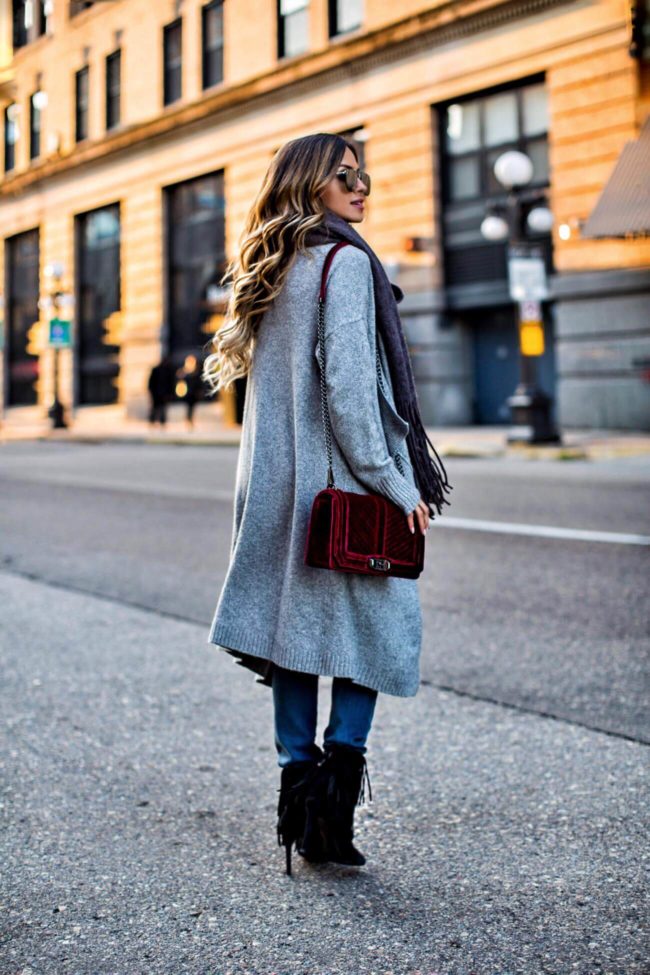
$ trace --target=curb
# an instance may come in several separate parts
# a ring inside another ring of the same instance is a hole
[[[518,444],[488,445],[453,443],[440,443],[435,449],[441,458],[452,459],[486,459],[513,458],[530,460],[585,461],[650,456],[650,437],[648,443],[602,442],[568,445],[536,445]],[[188,437],[182,434],[166,436],[151,434],[126,434],[67,432],[57,433],[52,431],[6,436],[0,429],[0,445],[16,442],[46,442],[57,443],[158,445],[239,447],[241,438],[238,432],[230,436],[211,435]]]

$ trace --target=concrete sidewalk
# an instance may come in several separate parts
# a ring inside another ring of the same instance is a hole
[[[110,406],[104,415],[101,410],[79,411],[66,430],[53,430],[47,415],[34,419],[34,410],[13,410],[0,419],[0,444],[20,440],[39,440],[92,443],[106,442],[156,444],[239,445],[241,428],[223,420],[221,403],[197,405],[194,427],[190,429],[185,420],[182,406],[174,405],[169,409],[167,426],[151,425],[145,420],[129,419],[119,415]],[[561,430],[562,444],[507,444],[507,426],[470,426],[457,427],[427,427],[427,434],[441,457],[515,457],[558,460],[587,459],[595,460],[621,457],[650,455],[650,431],[621,431],[602,429],[569,428]]]
[[[223,653],[206,644],[206,626],[123,604],[118,600],[1,572],[0,593],[6,632],[0,699],[7,733],[0,752],[7,783],[1,840],[5,936],[0,952],[0,971],[11,975],[358,975],[644,975],[646,968],[645,789],[647,747],[636,741],[425,684],[412,700],[380,695],[368,753],[373,802],[358,807],[355,838],[369,860],[363,869],[309,864],[295,856],[294,877],[287,877],[275,834],[279,772],[273,746],[272,696]],[[331,679],[323,678],[318,704],[321,729],[328,716]]]

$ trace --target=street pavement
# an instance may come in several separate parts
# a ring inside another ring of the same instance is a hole
[[[24,441],[42,441],[62,443],[106,443],[183,445],[239,445],[242,426],[227,420],[224,403],[218,401],[197,403],[192,426],[188,425],[183,404],[171,404],[168,409],[166,425],[151,424],[145,419],[126,417],[122,407],[87,407],[66,413],[66,428],[54,429],[46,411],[41,409],[36,417],[34,408],[13,408],[4,415],[0,414],[0,444]],[[650,431],[621,431],[593,428],[562,428],[558,443],[527,443],[507,440],[508,427],[503,425],[464,425],[426,428],[427,435],[441,457],[510,457],[520,459],[568,460],[583,459],[601,460],[619,457],[650,457]]]
[[[0,447],[0,580],[2,761],[2,975],[519,975],[648,975],[648,682],[647,678],[648,458],[572,462],[448,459],[453,504],[430,529],[421,588],[424,622],[422,684],[415,698],[379,697],[367,754],[373,801],[357,810],[357,843],[369,859],[365,867],[310,866],[296,856],[294,877],[288,878],[274,832],[279,775],[273,743],[271,692],[206,640],[209,622],[227,565],[236,447],[18,442]],[[331,680],[321,679],[319,729],[326,724]]]

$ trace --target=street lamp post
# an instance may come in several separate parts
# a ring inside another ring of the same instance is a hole
[[[511,417],[511,425],[507,434],[507,441],[533,443],[560,442],[560,437],[551,419],[552,398],[537,386],[536,357],[544,352],[544,337],[540,300],[546,296],[546,282],[543,261],[526,240],[522,217],[523,201],[520,189],[532,179],[533,167],[530,158],[522,152],[511,150],[501,154],[494,163],[494,175],[508,191],[505,206],[485,217],[481,225],[482,234],[489,240],[507,240],[510,293],[518,308],[519,362],[519,382],[514,392],[507,400]],[[553,218],[550,211],[545,205],[537,205],[528,213],[527,224],[535,232],[550,230]]]
[[[53,399],[47,415],[52,419],[52,429],[58,429],[67,428],[64,406],[59,398],[59,355],[61,347],[66,347],[70,344],[69,321],[62,319],[61,314],[72,304],[72,297],[62,290],[60,286],[64,271],[63,264],[56,262],[45,266],[45,276],[49,283],[48,294],[45,303],[50,314],[48,343],[53,350]]]

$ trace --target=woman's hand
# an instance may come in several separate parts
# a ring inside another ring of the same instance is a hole
[[[428,507],[424,501],[421,498],[418,504],[414,511],[406,516],[411,532],[414,532],[414,515],[418,516],[417,517],[420,530],[424,535],[429,527],[430,516]]]

